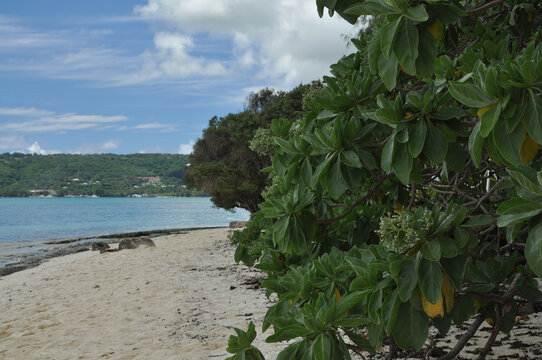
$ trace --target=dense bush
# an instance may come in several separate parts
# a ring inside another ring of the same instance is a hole
[[[303,103],[302,99],[305,92],[318,84],[300,85],[289,92],[275,91],[267,88],[248,96],[245,110],[238,113],[231,113],[224,117],[219,118],[215,116],[209,121],[209,125],[203,132],[203,137],[196,142],[193,152],[190,156],[190,165],[186,170],[184,181],[189,187],[201,189],[210,194],[215,206],[227,209],[243,208],[254,214],[258,209],[258,204],[264,200],[261,194],[268,183],[267,174],[260,171],[270,165],[269,154],[263,150],[266,145],[260,142],[266,139],[264,135],[269,128],[272,119],[282,119],[287,122],[292,122],[299,118]],[[250,141],[254,141],[261,151],[254,151]]]
[[[233,237],[238,246],[235,258],[268,273],[262,283],[269,293],[278,294],[278,302],[267,311],[262,331],[272,326],[274,333],[266,339],[272,343],[296,339],[280,353],[279,359],[349,359],[349,350],[373,352],[384,343],[390,344],[390,359],[398,348],[419,350],[426,341],[430,325],[445,335],[452,324],[459,325],[474,317],[463,339],[445,358],[453,358],[486,318],[493,326],[493,332],[478,358],[485,358],[499,331],[509,332],[526,302],[540,300],[537,277],[542,277],[542,159],[537,150],[542,141],[542,47],[539,40],[542,27],[541,4],[536,0],[461,1],[457,0],[317,0],[320,17],[326,8],[354,24],[360,16],[371,16],[371,30],[352,40],[359,50],[331,66],[332,76],[324,77],[325,92],[307,99],[304,121],[292,132],[292,122],[274,120],[271,129],[275,145],[270,174],[274,181],[250,227]],[[258,358],[245,335],[246,345],[229,348],[235,359]],[[232,344],[241,339],[232,336]]]

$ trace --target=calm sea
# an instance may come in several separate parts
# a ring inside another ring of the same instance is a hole
[[[244,210],[238,210],[233,213],[213,207],[209,198],[0,198],[0,266],[2,255],[13,251],[14,247],[23,248],[28,244],[36,244],[46,240],[98,235],[162,229],[214,226],[227,226],[230,221],[248,220],[250,214]]]

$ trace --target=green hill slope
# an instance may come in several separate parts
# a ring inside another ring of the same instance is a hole
[[[204,193],[188,190],[182,184],[183,170],[189,159],[186,155],[162,154],[144,154],[122,155],[107,154],[79,155],[64,154],[52,155],[31,155],[16,153],[14,154],[0,154],[0,196],[32,196],[56,192],[57,196],[83,195],[112,196],[128,196],[136,194],[152,196],[198,196]]]

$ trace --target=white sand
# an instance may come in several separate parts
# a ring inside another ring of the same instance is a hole
[[[271,304],[265,297],[263,290],[255,290],[240,284],[262,274],[233,263],[233,248],[227,239],[228,229],[192,230],[185,234],[155,238],[156,248],[141,248],[110,253],[86,252],[52,259],[38,267],[19,272],[0,278],[0,359],[159,359],[223,359],[229,356],[225,351],[228,337],[233,334],[233,326],[245,329],[251,319],[255,322],[258,336],[254,344],[261,349],[267,359],[274,359],[284,344],[266,344],[263,340],[273,332],[261,333],[261,324],[266,310]],[[487,359],[542,359],[542,316],[534,313],[507,336],[500,333],[496,347]],[[487,328],[481,330],[460,355],[460,359],[473,359],[484,344],[489,332]],[[462,330],[456,329],[444,338],[437,341],[440,346],[452,347]],[[384,354],[374,357],[365,358],[385,358]]]
[[[269,304],[262,290],[254,290],[239,284],[260,274],[233,263],[233,249],[226,238],[228,229],[193,230],[185,234],[155,238],[156,248],[141,248],[110,253],[86,252],[53,259],[35,268],[19,272],[0,278],[0,359],[223,359],[229,356],[225,350],[228,338],[233,332],[232,326],[245,329],[250,320],[254,321],[259,334],[255,343],[270,358],[275,358],[281,346],[266,344],[263,340],[270,334],[260,335],[261,322]]]

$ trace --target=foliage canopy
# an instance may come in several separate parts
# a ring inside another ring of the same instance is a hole
[[[190,165],[186,170],[185,182],[188,186],[201,189],[212,195],[212,201],[216,206],[228,209],[239,207],[247,210],[252,213],[258,211],[258,204],[263,201],[262,192],[268,183],[267,174],[260,171],[270,165],[269,154],[256,152],[250,149],[250,143],[259,129],[268,129],[273,119],[281,119],[290,123],[297,119],[302,109],[303,95],[312,85],[300,85],[289,92],[277,91],[266,88],[256,93],[252,93],[247,99],[247,105],[244,111],[219,118],[215,116],[209,121],[209,125],[203,132],[203,137],[196,142],[193,152],[190,156]]]
[[[354,24],[360,16],[373,16],[372,32],[352,40],[358,50],[330,67],[332,75],[324,77],[326,92],[309,100],[302,125],[293,133],[290,122],[274,120],[271,129],[276,149],[270,167],[274,185],[246,230],[235,233],[236,259],[265,271],[268,276],[262,283],[269,293],[277,293],[279,302],[268,310],[262,331],[272,326],[275,333],[267,338],[268,343],[295,340],[279,354],[279,359],[350,359],[349,350],[373,352],[385,342],[391,345],[392,356],[396,348],[419,350],[425,343],[431,325],[445,335],[452,324],[458,325],[475,316],[471,329],[473,334],[485,318],[492,318],[493,331],[479,358],[485,358],[499,331],[509,332],[524,303],[541,299],[536,278],[542,275],[542,158],[537,150],[542,143],[542,48],[540,41],[542,26],[542,6],[538,0],[316,0],[320,17],[326,8]],[[237,349],[232,358],[241,359],[249,347]],[[460,344],[442,358],[454,358],[461,349]],[[341,333],[351,340],[347,346]]]

